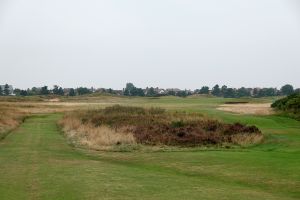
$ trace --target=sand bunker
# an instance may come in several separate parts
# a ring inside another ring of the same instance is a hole
[[[273,111],[271,107],[270,108],[271,104],[270,103],[252,104],[248,103],[244,103],[242,104],[224,104],[218,107],[217,109],[219,110],[236,113],[243,114],[263,115],[269,115],[273,113]]]
[[[52,102],[60,102],[60,99],[58,98],[53,98],[45,101]]]

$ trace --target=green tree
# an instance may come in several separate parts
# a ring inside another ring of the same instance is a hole
[[[254,88],[253,91],[252,95],[254,96],[252,97],[258,97],[259,92],[259,88]]]
[[[188,95],[188,94],[186,90],[180,90],[182,91],[178,91],[176,94],[176,96],[183,97],[189,96]]]
[[[157,94],[154,89],[153,87],[149,87],[151,88],[147,89],[147,95],[145,96],[153,97],[157,95]]]
[[[69,96],[76,96],[75,90],[72,88],[69,90]]]
[[[224,84],[221,88],[221,93],[220,91],[221,95],[219,95],[224,97],[226,94],[227,90],[227,86],[225,85]]]
[[[58,95],[59,87],[58,85],[54,85],[52,92],[53,90],[53,94]]]
[[[64,95],[64,91],[62,87],[59,87],[58,91],[58,95],[64,96],[62,95]]]
[[[10,88],[8,84],[5,84],[4,89],[4,95],[8,96],[9,94],[10,96],[11,91],[10,93]]]
[[[241,87],[243,88],[239,88],[236,93],[236,96],[239,97],[246,97],[251,95],[249,90],[245,89],[247,88]]]
[[[175,96],[176,95],[175,91],[171,90],[170,89],[167,93],[167,95],[171,96]]]
[[[204,86],[200,89],[199,93],[202,94],[209,94],[209,87],[208,86]]]
[[[234,89],[232,88],[225,88],[227,89],[223,91],[225,92],[223,93],[225,98],[235,98],[236,97],[236,93]]]
[[[53,94],[58,95],[59,95],[63,96],[64,94],[63,88],[56,85],[54,85],[53,90]]]
[[[4,95],[3,94],[3,90],[1,85],[0,87],[0,96]]]
[[[127,87],[123,89],[123,94],[126,96],[145,96],[143,89],[139,88],[137,88],[131,83],[127,83],[126,86]]]
[[[283,86],[282,86],[280,90],[281,94],[284,95],[292,95],[290,94],[294,93],[294,89],[292,85],[287,84]]]
[[[127,83],[125,88],[124,91],[124,95],[127,96],[135,96],[133,94],[135,89],[135,85],[134,87],[133,83]]]
[[[219,85],[218,84],[214,86],[212,90],[212,95],[217,96],[221,96],[221,91]]]
[[[41,89],[35,88],[37,87],[33,87],[30,89],[28,89],[27,93],[28,91],[28,95],[37,95],[41,94]]]
[[[15,88],[13,92],[16,96],[20,96],[20,94],[21,90],[17,88],[16,89]]]
[[[43,95],[49,95],[49,93],[48,86],[43,86],[45,87],[42,87],[40,92],[42,96]]]
[[[20,92],[20,96],[28,96],[28,92],[25,90],[21,90]]]
[[[85,87],[79,87],[81,88],[77,88],[77,91],[78,95],[83,95],[92,93],[91,90]]]

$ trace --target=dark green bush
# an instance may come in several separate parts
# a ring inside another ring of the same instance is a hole
[[[278,100],[274,102],[271,106],[271,107],[281,111],[284,111],[284,113],[292,117],[300,120],[300,94],[295,93],[295,94],[290,95],[284,98]]]

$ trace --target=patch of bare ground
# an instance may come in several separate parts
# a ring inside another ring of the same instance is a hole
[[[46,100],[46,101],[51,102],[60,102],[60,99],[58,98],[54,98],[50,99]]]
[[[270,103],[259,103],[255,104],[249,103],[239,103],[237,104],[224,104],[218,107],[217,109],[220,110],[234,113],[243,114],[262,115],[269,115],[273,113],[273,111]]]

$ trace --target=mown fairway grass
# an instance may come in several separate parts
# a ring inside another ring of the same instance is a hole
[[[191,99],[163,98],[161,99],[127,99],[119,103],[129,104],[165,107],[172,110],[178,109],[193,112],[201,112],[206,115],[221,119],[227,122],[233,122],[238,121],[259,126],[263,131],[267,138],[264,143],[253,147],[233,149],[191,149],[166,152],[145,152],[141,151],[125,152],[95,152],[75,148],[69,145],[57,127],[56,122],[61,118],[62,114],[53,114],[37,115],[27,119],[21,127],[9,134],[5,139],[0,141],[0,199],[47,199],[51,200],[64,199],[229,199],[300,199],[300,123],[294,120],[277,116],[257,116],[230,114],[213,109],[219,104],[223,103],[224,99],[197,98]]]

